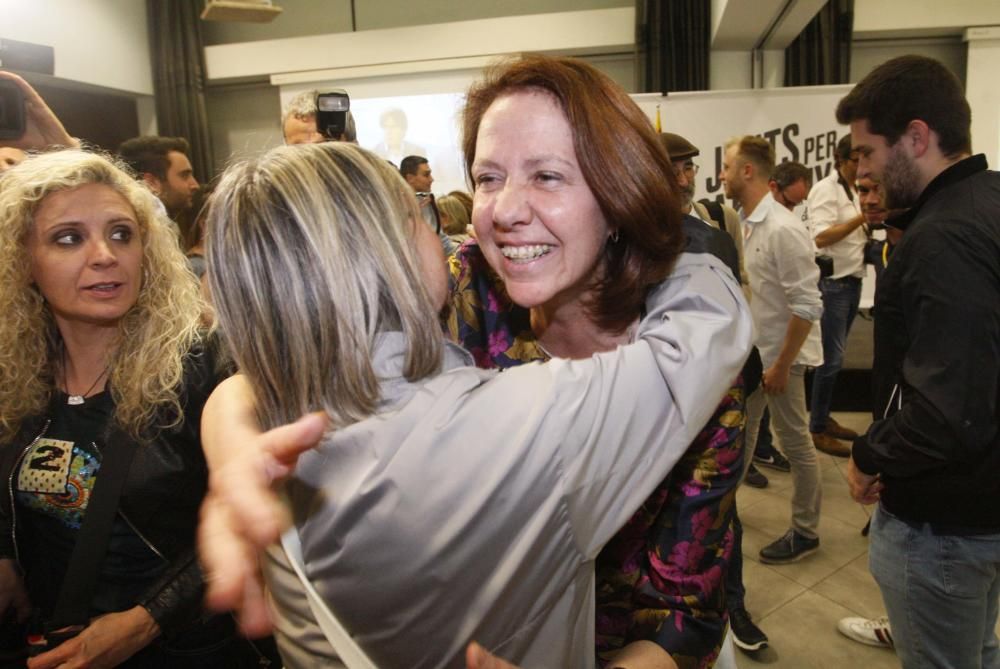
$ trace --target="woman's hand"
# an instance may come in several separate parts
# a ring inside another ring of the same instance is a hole
[[[608,663],[608,669],[677,669],[677,664],[665,650],[655,643],[647,641],[638,641],[630,644],[617,653]],[[466,659],[466,669],[518,669],[518,667],[492,654],[475,642],[471,642],[467,648]]]
[[[103,669],[117,666],[145,647],[159,635],[159,627],[144,607],[137,606],[122,612],[109,614],[96,618],[79,635],[64,642],[55,648],[28,660],[28,669]]]
[[[30,84],[19,76],[9,72],[0,71],[0,79],[12,81],[20,88],[25,100],[25,133],[19,139],[5,140],[1,144],[25,150],[43,150],[52,146],[58,146],[78,148],[80,144],[78,140],[70,136],[56,116]]]
[[[17,621],[22,622],[27,619],[31,608],[29,599],[19,570],[13,559],[0,559],[0,618],[4,615],[9,607],[14,607]]]
[[[202,420],[202,441],[210,471],[209,491],[202,506],[198,533],[200,558],[207,576],[207,603],[213,609],[238,611],[243,631],[252,637],[268,632],[270,625],[256,558],[258,551],[276,540],[289,522],[287,512],[272,490],[272,484],[292,472],[300,454],[316,446],[327,429],[327,418],[321,413],[307,415],[294,423],[261,433],[253,412],[253,393],[244,376],[236,375],[219,385],[206,403]]]
[[[660,646],[650,641],[636,641],[626,646],[610,659],[607,665],[607,669],[677,669],[677,665],[670,655]]]
[[[516,666],[494,655],[483,648],[475,642],[471,642],[467,648],[466,659],[466,669],[519,669]]]

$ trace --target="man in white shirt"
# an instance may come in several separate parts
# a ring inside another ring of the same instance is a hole
[[[745,135],[728,142],[720,175],[727,196],[740,201],[744,220],[744,258],[753,296],[751,308],[756,334],[756,342],[765,368],[762,384],[747,400],[747,453],[753,455],[759,420],[766,404],[770,410],[773,428],[791,465],[793,484],[791,529],[782,537],[760,550],[760,561],[771,564],[782,564],[796,561],[816,551],[819,545],[818,531],[821,497],[818,461],[808,433],[805,400],[804,375],[806,368],[823,363],[818,323],[824,309],[818,287],[819,272],[814,260],[813,247],[805,228],[797,218],[773,199],[768,184],[774,166],[774,149],[767,140]]]
[[[841,457],[850,456],[850,446],[842,440],[852,440],[858,436],[856,432],[840,425],[829,415],[836,378],[842,366],[847,336],[858,309],[861,292],[861,282],[865,272],[864,251],[867,236],[863,227],[864,219],[854,185],[857,172],[857,152],[851,150],[851,135],[845,135],[837,145],[834,168],[829,175],[815,184],[808,197],[808,214],[815,243],[820,253],[833,259],[833,274],[819,280],[823,303],[822,330],[823,364],[817,367],[813,376],[809,426],[814,445],[822,452]]]

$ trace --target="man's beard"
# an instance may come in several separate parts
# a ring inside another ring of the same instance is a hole
[[[685,188],[680,188],[679,191],[681,209],[685,211],[690,209],[692,206],[694,198],[694,188],[693,184]]]
[[[888,158],[883,171],[881,185],[885,195],[885,206],[889,209],[908,209],[915,204],[921,193],[919,172],[914,161],[906,155],[904,151],[896,145],[890,148]]]

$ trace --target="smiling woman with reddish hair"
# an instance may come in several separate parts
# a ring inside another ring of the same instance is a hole
[[[677,257],[698,256],[707,227],[682,228],[678,191],[671,163],[648,119],[620,87],[587,63],[571,58],[527,56],[494,66],[469,92],[463,118],[465,161],[475,190],[472,217],[478,243],[466,243],[450,261],[453,283],[450,333],[485,368],[508,368],[553,357],[584,359],[631,342],[649,288],[669,275]],[[604,657],[639,640],[655,641],[684,669],[710,664],[720,651],[727,623],[722,580],[733,550],[732,513],[742,460],[745,386],[739,377],[725,395],[697,400],[718,408],[676,467],[597,557],[597,649]],[[616,449],[611,440],[601,446]]]

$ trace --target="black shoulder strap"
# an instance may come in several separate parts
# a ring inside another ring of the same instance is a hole
[[[725,214],[722,206],[719,202],[705,198],[699,201],[705,208],[710,217],[717,225],[720,230],[726,230]]]
[[[98,474],[71,556],[55,607],[52,618],[46,626],[50,632],[65,627],[88,624],[90,607],[96,587],[101,563],[105,557],[120,497],[137,445],[130,440],[118,438],[110,440],[104,449]]]
[[[684,253],[707,253],[713,255],[726,264],[729,268],[737,282],[740,283],[739,260],[737,250],[731,237],[722,230],[716,228],[690,215],[684,215],[682,221],[682,226],[685,236],[685,242]]]

